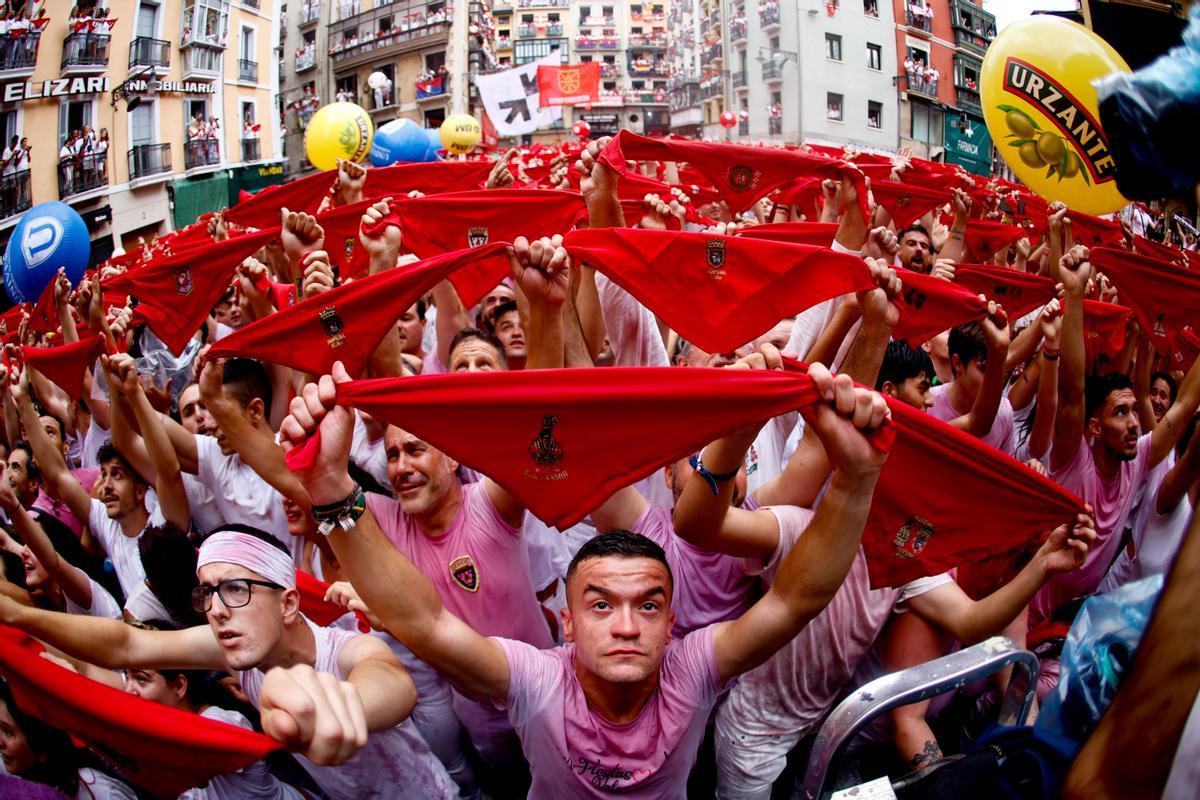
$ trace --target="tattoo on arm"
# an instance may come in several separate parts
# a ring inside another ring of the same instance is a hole
[[[915,770],[927,766],[938,759],[942,758],[942,753],[938,744],[936,741],[925,741],[922,752],[915,755],[910,762],[911,767]]]

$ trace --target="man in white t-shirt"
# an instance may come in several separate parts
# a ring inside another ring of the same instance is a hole
[[[1012,405],[1003,395],[1009,339],[1007,317],[995,303],[989,303],[989,316],[977,322],[970,322],[951,329],[949,337],[950,364],[954,379],[951,383],[937,385],[930,390],[934,405],[928,410],[931,416],[946,422],[963,421],[956,426],[1009,455],[1015,455],[1017,444]]]

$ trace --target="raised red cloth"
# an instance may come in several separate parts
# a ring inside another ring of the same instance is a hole
[[[909,167],[902,172],[902,183],[938,190],[957,188],[968,190],[975,188],[975,181],[957,165],[949,165],[918,158],[912,158]]]
[[[1097,247],[1090,250],[1090,259],[1095,269],[1107,275],[1117,287],[1119,299],[1133,310],[1144,333],[1151,338],[1157,350],[1164,353],[1169,351],[1179,330],[1200,316],[1200,276],[1169,262],[1115,248]]]
[[[243,260],[280,235],[276,227],[213,244],[200,250],[194,248],[173,256],[153,258],[149,263],[107,280],[104,284],[105,289],[129,294],[141,301],[136,312],[159,338],[177,355],[181,353],[228,287],[237,268]]]
[[[1175,346],[1171,354],[1170,368],[1185,371],[1189,370],[1192,365],[1200,354],[1200,338],[1191,327],[1186,327],[1180,331],[1175,341]]]
[[[333,208],[315,216],[324,233],[324,248],[330,259],[331,265],[337,268],[339,277],[343,280],[365,274],[369,268],[369,258],[360,241],[359,230],[363,213],[376,201],[368,199],[358,202]]]
[[[53,278],[45,287],[35,303],[30,306],[29,326],[31,330],[41,333],[52,333],[61,327],[54,301],[54,288],[58,278]]]
[[[1151,240],[1145,237],[1134,235],[1134,245],[1136,252],[1162,260],[1178,264],[1184,256],[1182,250],[1167,244]],[[1119,246],[1121,242],[1115,242],[1112,246]]]
[[[1123,306],[1091,300],[1083,300],[1086,362],[1092,365],[1101,353],[1113,359],[1125,346],[1128,319],[1134,314],[1131,309]]]
[[[368,168],[363,197],[376,199],[388,196],[398,199],[405,197],[411,191],[420,191],[427,195],[471,190],[482,187],[494,165],[491,160],[472,160],[468,161],[441,161],[422,163],[403,163],[380,168]]]
[[[546,523],[563,529],[577,522],[616,491],[723,436],[754,423],[817,402],[816,390],[807,375],[780,372],[691,368],[618,367],[603,369],[564,369],[505,372],[458,373],[350,382],[338,386],[338,403],[358,408],[411,432],[453,458],[491,478]],[[892,433],[888,425],[875,434],[878,447],[887,448]],[[597,435],[602,431],[621,432],[621,445],[614,448],[611,436]]]
[[[315,212],[321,201],[329,192],[337,174],[333,170],[316,173],[281,184],[267,187],[246,199],[241,200],[225,213],[226,220],[243,226],[261,228],[274,228],[281,224],[280,212],[283,207],[293,211]]]
[[[871,189],[874,200],[888,212],[897,230],[902,230],[936,207],[949,203],[953,197],[949,190],[930,189],[902,183],[896,183],[884,180],[872,180]]]
[[[801,214],[805,215],[807,220],[818,220],[823,207],[822,178],[803,178],[782,186],[770,199],[777,204],[796,206]]]
[[[541,107],[596,103],[599,99],[600,62],[587,62],[578,64],[558,66],[539,64],[537,68],[537,82]]]
[[[981,318],[987,314],[987,304],[970,290],[943,279],[897,267],[897,273],[902,282],[902,290],[896,301],[900,314],[900,321],[893,329],[893,338],[906,340],[915,347],[932,337],[957,325]]]
[[[725,353],[744,345],[782,320],[825,300],[873,286],[866,264],[856,256],[838,253],[826,248],[715,234],[628,229],[589,229],[572,231],[563,241],[574,260],[598,269],[640,301],[688,341],[705,351]]]
[[[322,627],[329,625],[349,612],[348,608],[329,601],[325,599],[329,584],[305,572],[296,570],[296,587],[299,593],[300,611],[306,617]],[[370,625],[361,613],[355,612],[360,630],[366,632],[370,630]]]
[[[1072,224],[1072,234],[1074,243],[1090,247],[1102,246],[1117,247],[1123,243],[1124,235],[1120,224],[1078,211],[1068,210],[1067,215]]]
[[[984,442],[898,400],[887,398],[897,433],[876,488],[862,540],[873,587],[898,586],[920,577],[936,575],[967,562],[976,565],[972,580],[987,581],[1013,572],[1014,558],[1026,554],[1028,543],[1082,511],[1083,502],[1061,487]],[[801,364],[786,358],[788,370],[800,370]]]
[[[249,357],[288,366],[313,375],[327,374],[335,361],[342,361],[350,375],[360,375],[384,335],[390,331],[401,315],[425,293],[456,270],[490,260],[498,260],[508,265],[504,242],[495,242],[478,248],[461,250],[368,276],[307,299],[239,329],[214,344],[209,353],[210,357]]]
[[[19,631],[4,627],[0,636],[0,670],[7,679],[21,708],[46,723],[67,731],[116,764],[128,778],[158,797],[174,797],[187,789],[207,783],[213,776],[235,772],[283,746],[270,737],[137,697],[69,671],[40,657],[41,646]]]
[[[967,223],[964,238],[967,258],[974,263],[987,263],[995,253],[1027,236],[1026,230],[1018,226],[990,220],[969,219]]]
[[[954,282],[975,294],[983,294],[991,301],[999,303],[1005,310],[1009,319],[1014,321],[1053,299],[1056,295],[1054,282],[1047,277],[998,266],[966,264],[961,264],[956,267]]]
[[[802,222],[787,222],[785,223],[771,223],[756,225],[738,230],[737,236],[754,239],[762,239],[829,248],[834,241],[839,227],[838,223]]]
[[[104,339],[95,335],[89,335],[74,343],[45,348],[22,346],[22,356],[26,364],[36,369],[74,398],[78,398],[82,394],[86,370],[94,364],[95,360],[105,349]]]
[[[627,172],[625,160],[685,161],[705,175],[726,200],[732,212],[739,213],[773,190],[799,177],[816,177],[840,180],[845,173],[851,176],[858,194],[860,209],[865,220],[869,219],[868,196],[864,174],[850,163],[821,156],[779,149],[754,147],[729,143],[700,142],[680,139],[655,140],[623,130],[611,140],[601,153],[600,158],[622,174]]]

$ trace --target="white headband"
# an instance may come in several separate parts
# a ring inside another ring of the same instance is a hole
[[[216,562],[232,564],[243,567],[259,574],[265,579],[290,589],[296,588],[296,569],[290,556],[277,547],[250,534],[234,531],[218,531],[207,538],[200,547],[197,562],[197,571],[205,565]]]

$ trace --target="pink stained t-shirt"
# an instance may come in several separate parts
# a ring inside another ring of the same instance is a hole
[[[78,537],[82,536],[82,524],[74,515],[65,501],[55,499],[50,497],[43,487],[29,510],[37,510],[42,511],[52,516],[67,527]],[[68,470],[86,492],[90,495],[99,476],[100,471],[99,467],[81,467]]]
[[[1147,474],[1152,433],[1146,433],[1139,437],[1135,459],[1121,463],[1118,474],[1111,480],[1102,479],[1097,470],[1091,446],[1086,440],[1082,442],[1073,458],[1051,474],[1052,479],[1091,505],[1095,511],[1097,539],[1080,568],[1053,576],[1036,595],[1030,607],[1030,627],[1034,626],[1060,605],[1076,597],[1094,593],[1117,555],[1127,519],[1137,492]]]
[[[1005,453],[1012,455],[1017,451],[1017,440],[1014,423],[1014,413],[1010,402],[1006,397],[1002,397],[991,428],[980,440]],[[937,419],[948,422],[969,413],[970,409],[961,411],[953,407],[949,395],[950,384],[941,384],[932,388],[931,392],[934,402],[928,413]]]
[[[552,647],[550,632],[532,586],[527,551],[520,537],[520,529],[509,526],[497,512],[488,496],[484,482],[461,485],[462,504],[450,528],[442,536],[432,537],[422,532],[415,521],[403,512],[398,501],[378,495],[367,494],[367,504],[386,536],[433,584],[446,608],[481,634],[521,640],[540,648]]]
[[[573,643],[543,651],[521,642],[499,639],[509,662],[510,678],[507,700],[495,705],[505,708],[519,736],[534,779],[528,798],[609,797],[615,794],[635,798],[687,798],[687,778],[693,766],[710,711],[724,688],[718,675],[711,626],[667,644],[659,671],[659,684],[636,719],[626,724],[613,724],[592,711],[574,670],[575,650]]]
[[[671,607],[676,616],[673,637],[681,638],[692,631],[714,623],[739,617],[750,607],[750,594],[755,584],[755,578],[748,576],[742,568],[742,560],[732,556],[700,550],[675,534],[671,511],[663,506],[650,504],[631,530],[652,540],[664,550],[671,570],[674,586]]]

